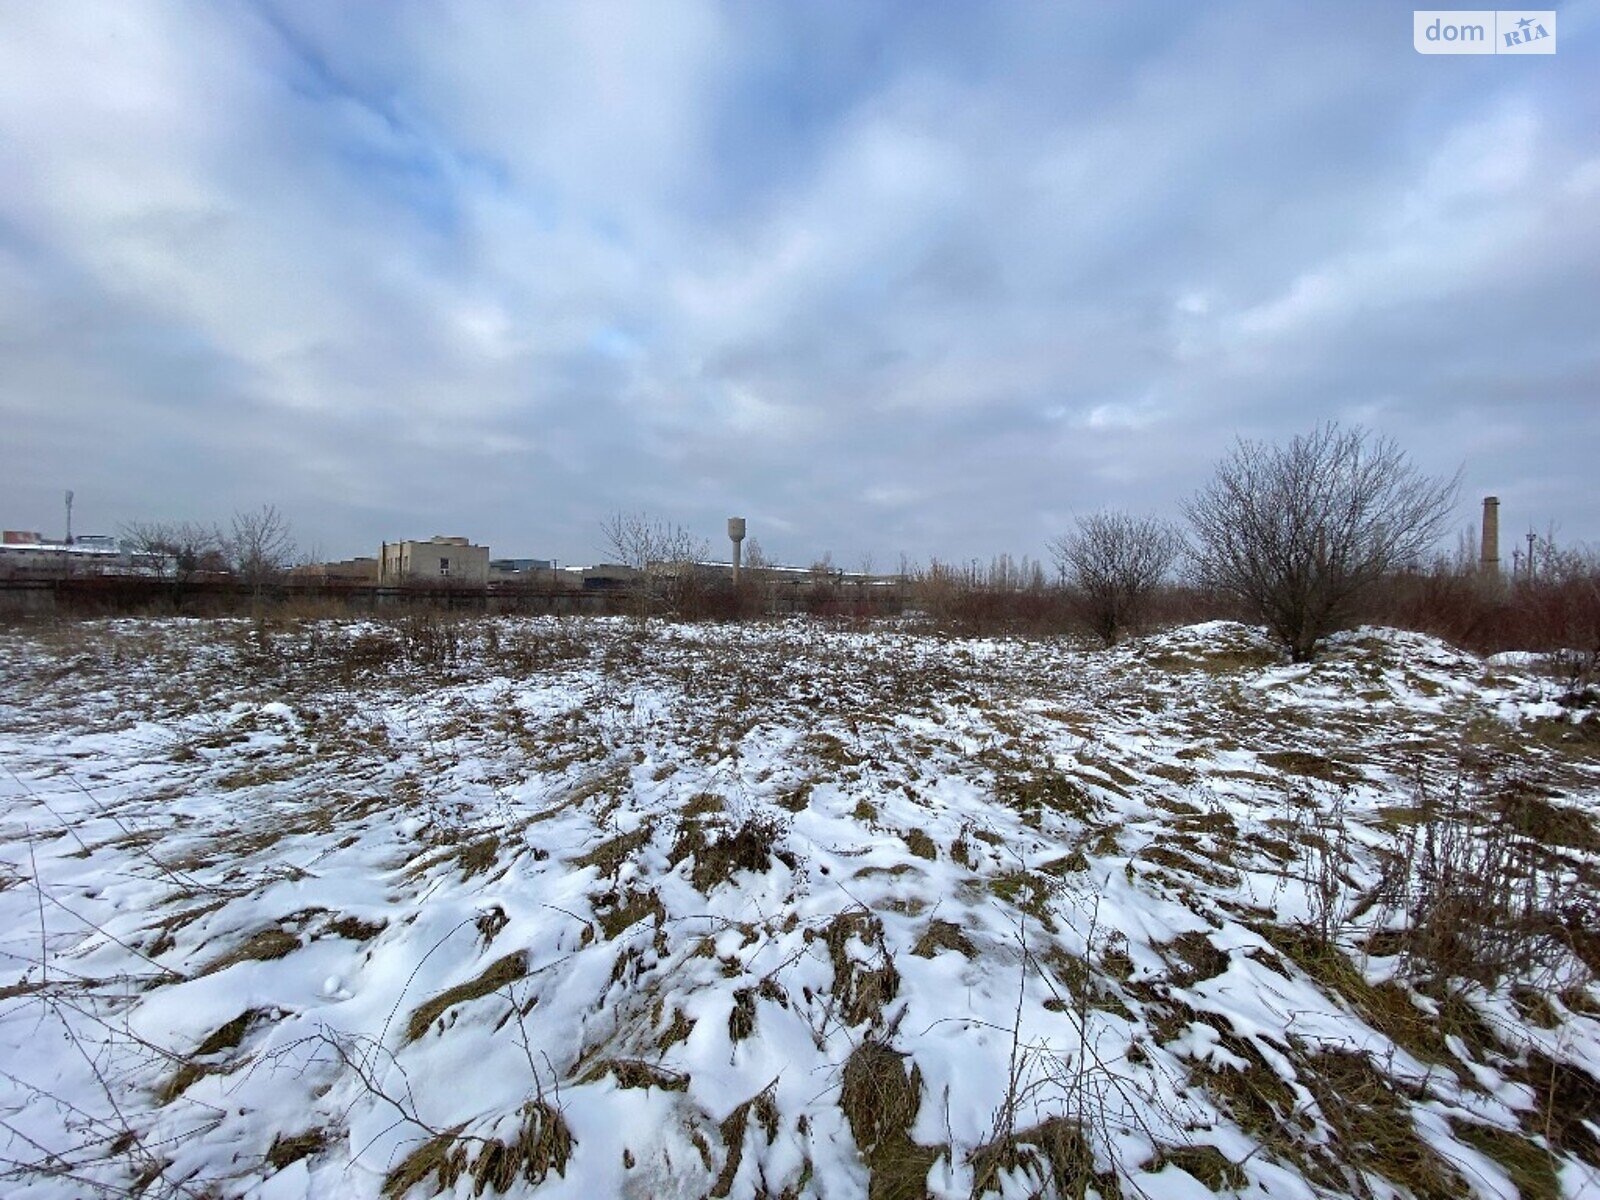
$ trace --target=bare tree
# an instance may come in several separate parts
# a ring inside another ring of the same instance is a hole
[[[120,527],[119,536],[124,549],[149,568],[172,582],[172,599],[175,606],[181,608],[186,590],[198,573],[226,571],[228,563],[222,552],[223,540],[218,528],[203,523],[187,522],[131,522]]]
[[[235,574],[243,581],[257,587],[280,578],[291,562],[296,551],[288,521],[273,505],[265,504],[256,510],[236,512],[232,520],[232,535],[227,540],[226,548]]]
[[[226,561],[221,554],[223,539],[216,527],[197,522],[131,522],[120,527],[119,536],[123,547],[134,555],[143,557],[149,566],[165,577],[185,582],[199,572],[226,569]]]
[[[752,599],[748,610],[751,614],[775,611],[777,601],[777,578],[770,561],[758,539],[751,537],[744,544],[744,561],[741,574],[741,586]]]
[[[1373,435],[1359,426],[1345,429],[1329,422],[1283,447],[1241,439],[1185,510],[1198,543],[1197,563],[1202,580],[1239,599],[1264,622],[1297,662],[1311,661],[1324,637],[1349,623],[1373,587],[1386,575],[1418,561],[1439,535],[1453,507],[1460,477],[1434,478],[1419,472],[1391,440]]]
[[[1184,550],[1183,536],[1169,523],[1154,517],[1138,517],[1119,511],[1108,510],[1076,518],[1076,529],[1052,542],[1053,556],[1081,614],[1095,634],[1109,646],[1142,623],[1148,612],[1150,600]]]
[[[709,552],[707,543],[681,526],[655,519],[643,513],[627,513],[617,512],[602,521],[602,531],[607,551],[618,562],[643,572],[658,564],[702,561]]]
[[[754,576],[759,572],[764,572],[772,566],[767,558],[759,540],[753,537],[746,540],[743,557],[744,565],[743,569],[750,572]]]
[[[638,574],[631,591],[640,615],[647,614],[652,597],[659,594],[673,611],[683,612],[699,584],[698,566],[709,554],[708,543],[681,526],[659,520],[642,513],[617,512],[600,522],[606,551],[618,563],[631,568]]]

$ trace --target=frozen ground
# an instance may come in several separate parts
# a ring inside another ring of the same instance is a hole
[[[1562,705],[1535,661],[1474,659],[1421,636],[1369,630],[1342,637],[1315,667],[1284,666],[1255,631],[1223,623],[1173,631],[1109,652],[1056,642],[966,641],[805,625],[639,628],[622,621],[419,621],[389,624],[127,621],[15,630],[0,637],[0,1185],[6,1197],[197,1196],[914,1196],[1600,1196],[1600,930],[1596,920],[1600,718]]]

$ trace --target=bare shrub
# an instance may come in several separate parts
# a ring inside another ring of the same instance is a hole
[[[1548,556],[1546,569],[1536,576],[1522,574],[1508,584],[1443,559],[1422,569],[1399,572],[1374,590],[1362,615],[1377,622],[1434,634],[1454,644],[1479,653],[1526,649],[1551,655],[1551,665],[1579,691],[1595,683],[1600,662],[1600,555],[1584,547]]]
[[[804,610],[812,615],[835,615],[841,600],[844,572],[833,563],[831,553],[825,553],[813,562],[808,571],[807,585],[803,599]]]
[[[1183,536],[1168,523],[1152,516],[1136,517],[1123,512],[1108,510],[1077,518],[1075,531],[1058,538],[1051,546],[1058,566],[1073,593],[1074,603],[1093,632],[1110,646],[1124,634],[1144,624],[1154,595],[1184,550]]]
[[[1552,805],[1528,782],[1495,774],[1473,783],[1465,763],[1443,791],[1419,784],[1415,808],[1422,818],[1408,828],[1390,865],[1387,900],[1404,912],[1406,928],[1399,944],[1410,975],[1440,987],[1465,980],[1492,988],[1508,977],[1530,982],[1542,973],[1548,980],[1575,969],[1573,935],[1591,925],[1596,912],[1587,888],[1562,861],[1562,845],[1600,846],[1600,836],[1578,810]]]
[[[976,559],[966,564],[949,564],[935,559],[926,567],[907,567],[903,572],[911,601],[939,628],[969,636],[982,636],[993,632],[1054,633],[1069,627],[1070,617],[1065,592],[1048,584],[1042,564],[1029,558],[1014,559],[1006,553],[993,557],[986,567]]]
[[[1544,573],[1524,580],[1517,593],[1518,599],[1532,612],[1539,624],[1543,644],[1535,647],[1548,653],[1550,666],[1565,683],[1565,701],[1570,704],[1600,704],[1600,579],[1600,554],[1584,547],[1549,556]]]
[[[1236,597],[1281,640],[1297,663],[1311,660],[1325,636],[1347,625],[1377,584],[1389,574],[1418,560],[1436,539],[1454,503],[1458,480],[1428,477],[1417,470],[1393,442],[1358,427],[1345,430],[1330,422],[1284,446],[1241,440],[1218,466],[1214,478],[1185,508],[1197,541],[1197,563],[1202,580]]]
[[[677,615],[688,621],[741,621],[761,616],[770,609],[770,589],[759,581],[750,579],[746,570],[737,586],[730,579],[713,572],[703,572],[693,586],[680,591],[676,609]]]
[[[708,543],[681,526],[659,520],[643,513],[615,512],[600,523],[606,550],[616,562],[638,572],[637,578],[628,590],[631,609],[641,618],[647,615],[658,597],[669,611],[679,613],[692,606],[706,582],[699,565],[709,556]]]

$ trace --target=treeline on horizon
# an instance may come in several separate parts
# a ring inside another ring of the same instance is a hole
[[[939,629],[967,636],[1089,634],[1108,645],[1152,628],[1223,618],[1264,625],[1293,661],[1314,660],[1329,634],[1366,623],[1418,630],[1482,654],[1511,649],[1569,653],[1591,678],[1600,664],[1600,553],[1580,546],[1561,548],[1549,536],[1511,574],[1479,562],[1470,537],[1445,554],[1435,549],[1456,508],[1460,479],[1424,475],[1395,443],[1361,428],[1327,423],[1284,444],[1240,440],[1184,508],[1184,524],[1108,509],[1082,516],[1050,545],[1050,559],[996,555],[988,561],[901,563],[891,575],[846,572],[825,555],[804,572],[772,567],[752,539],[738,586],[722,571],[706,568],[710,544],[681,527],[640,514],[615,514],[601,524],[607,554],[637,574],[614,598],[617,611],[690,620],[738,620],[796,611],[836,619],[866,619],[892,611],[919,617]],[[126,527],[125,541],[171,564],[175,585],[215,564],[257,587],[282,579],[297,554],[287,523],[275,507],[236,515],[230,532],[198,525]]]

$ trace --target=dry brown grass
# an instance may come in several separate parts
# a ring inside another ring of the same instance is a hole
[[[627,889],[607,893],[594,900],[596,919],[605,938],[614,939],[640,921],[651,919],[658,929],[665,919],[666,913],[657,891]]]
[[[1350,767],[1324,754],[1294,750],[1263,752],[1257,758],[1267,768],[1287,774],[1310,778],[1332,783],[1350,783],[1360,779],[1359,774]]]
[[[690,1081],[689,1075],[660,1067],[639,1059],[609,1058],[596,1062],[582,1077],[581,1082],[589,1083],[608,1078],[612,1078],[620,1089],[656,1089],[669,1092],[684,1092]]]
[[[1547,1148],[1523,1134],[1514,1131],[1453,1118],[1451,1122],[1452,1133],[1461,1141],[1482,1153],[1505,1170],[1516,1188],[1520,1200],[1560,1200],[1562,1193],[1557,1173],[1557,1161]]]
[[[672,1019],[656,1038],[656,1047],[663,1054],[674,1045],[687,1040],[694,1028],[695,1022],[691,1021],[681,1009],[674,1009]]]
[[[882,923],[870,913],[860,909],[852,909],[840,914],[823,929],[821,936],[828,951],[834,975],[831,991],[845,1024],[853,1026],[865,1023],[880,1025],[884,1007],[898,996],[900,976],[884,944]],[[867,962],[855,957],[851,944],[855,939],[861,942],[868,956]],[[805,936],[808,941],[817,935],[808,929]]]
[[[1532,1051],[1517,1076],[1534,1091],[1535,1108],[1525,1115],[1524,1131],[1533,1136],[1542,1136],[1558,1151],[1572,1154],[1594,1167],[1600,1168],[1600,1139],[1592,1130],[1600,1125],[1600,1080],[1583,1068],[1573,1064],[1554,1060],[1540,1052]]]
[[[359,942],[365,942],[376,938],[387,926],[387,922],[383,920],[368,922],[347,913],[326,923],[322,930],[344,939]]]
[[[1056,768],[1036,765],[1030,766],[1006,759],[996,761],[995,796],[997,801],[1025,816],[1036,816],[1043,810],[1087,822],[1104,812],[1105,802],[1093,794],[1080,782]]]
[[[239,1047],[250,1027],[261,1020],[271,1019],[277,1014],[261,1009],[251,1009],[243,1012],[208,1035],[182,1064],[174,1075],[157,1093],[157,1103],[163,1105],[171,1103],[202,1077],[231,1069],[220,1063],[208,1063],[200,1060],[216,1057]]]
[[[775,859],[794,865],[797,860],[780,846],[787,830],[784,825],[770,816],[756,815],[746,819],[735,828],[709,830],[698,821],[685,821],[669,857],[674,864],[691,859],[690,881],[702,894],[708,894],[718,886],[731,881],[735,872],[742,870],[760,873],[770,870]]]
[[[435,1021],[451,1008],[488,995],[526,976],[529,968],[527,951],[518,951],[498,959],[476,978],[442,992],[419,1005],[410,1015],[407,1025],[407,1041],[414,1041],[426,1034]]]
[[[922,1075],[913,1065],[908,1076],[903,1055],[870,1038],[859,1045],[845,1063],[839,1102],[869,1172],[868,1200],[919,1200],[927,1195],[926,1176],[945,1148],[917,1145],[908,1133],[921,1107]]]
[[[276,1134],[266,1156],[266,1162],[275,1170],[281,1170],[295,1162],[319,1153],[327,1146],[329,1139],[327,1131],[322,1129],[313,1129],[294,1135]]]
[[[1380,1175],[1419,1200],[1457,1200],[1470,1193],[1463,1177],[1419,1136],[1412,1121],[1409,1103],[1364,1053],[1327,1047],[1301,1059],[1299,1075],[1316,1099],[1335,1142],[1338,1155],[1348,1168]]]
[[[1231,956],[1215,946],[1207,935],[1197,930],[1180,935],[1171,942],[1157,948],[1164,958],[1175,963],[1171,972],[1171,979],[1177,986],[1186,987],[1223,974],[1231,965]]]
[[[200,971],[200,975],[209,975],[243,962],[252,961],[266,961],[279,959],[299,949],[302,943],[298,936],[278,928],[268,928],[256,932],[227,952],[209,961]]]
[[[599,868],[603,876],[614,876],[623,864],[635,853],[649,843],[654,831],[652,822],[645,822],[635,830],[610,838],[571,860],[573,866],[579,868],[593,866]]]
[[[1162,1146],[1151,1169],[1158,1171],[1170,1165],[1188,1173],[1213,1192],[1221,1193],[1227,1191],[1236,1192],[1246,1186],[1247,1178],[1243,1169],[1211,1145],[1193,1145],[1189,1146]]]
[[[955,951],[970,959],[977,957],[976,948],[956,923],[934,918],[915,943],[912,955],[929,959],[946,950]]]
[[[471,1175],[475,1197],[490,1189],[497,1194],[510,1191],[520,1178],[533,1187],[544,1182],[552,1171],[564,1177],[575,1142],[561,1112],[540,1098],[523,1105],[521,1124],[512,1140],[462,1137],[463,1124],[433,1135],[414,1150],[385,1177],[382,1194],[390,1200],[401,1200],[409,1190],[433,1177],[436,1193],[453,1190],[462,1177]]]
[[[974,1171],[973,1199],[1002,1191],[1003,1177],[1020,1172],[1036,1189],[1031,1194],[1037,1196],[1051,1195],[1062,1200],[1083,1200],[1092,1193],[1104,1200],[1120,1200],[1122,1191],[1119,1180],[1113,1172],[1096,1172],[1093,1150],[1080,1123],[1066,1117],[1054,1117],[1028,1129],[1001,1136],[975,1149],[968,1157]]]
[[[1050,907],[1054,892],[1052,881],[1049,877],[1025,870],[1015,870],[992,876],[987,880],[987,888],[993,895],[1032,917],[1047,931],[1054,931],[1057,926]]]
[[[779,1113],[773,1098],[772,1089],[768,1088],[735,1108],[719,1127],[719,1133],[724,1145],[724,1162],[716,1180],[707,1195],[713,1200],[729,1196],[743,1160],[744,1144],[750,1118],[754,1116],[764,1132],[768,1146],[776,1139],[779,1126]]]
[[[1303,928],[1260,926],[1256,928],[1278,951],[1302,969],[1326,991],[1344,1000],[1361,1018],[1419,1060],[1449,1067],[1466,1083],[1472,1078],[1451,1050],[1445,1036],[1449,1033],[1461,1033],[1469,1044],[1481,1041],[1487,1033],[1465,1000],[1458,1000],[1443,1007],[1438,1017],[1419,1008],[1404,985],[1394,981],[1371,985],[1337,946],[1324,942]]]

